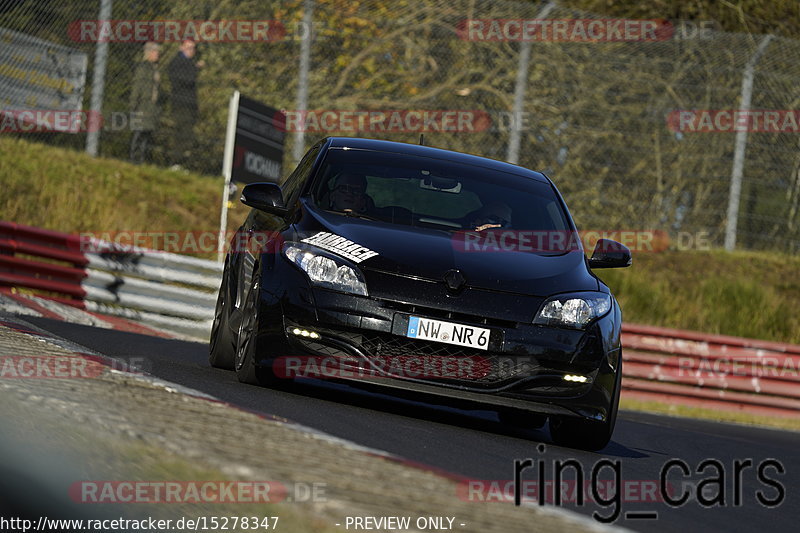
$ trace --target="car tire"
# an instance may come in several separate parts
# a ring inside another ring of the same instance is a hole
[[[250,288],[245,297],[242,307],[242,316],[235,344],[234,357],[234,369],[240,382],[254,385],[269,386],[279,386],[282,382],[274,374],[271,366],[267,367],[262,367],[256,364],[258,352],[257,334],[259,330],[259,323],[261,319],[259,315],[260,307],[259,302],[261,287],[261,272],[260,265],[256,265],[253,275]]]
[[[216,303],[209,345],[209,362],[212,367],[228,370],[234,370],[235,347],[228,323],[228,313],[227,309],[229,296],[230,292],[228,284],[228,267],[226,262],[221,285]]]
[[[234,359],[234,369],[240,382],[255,385],[261,385],[260,372],[255,363],[257,347],[256,337],[258,330],[259,319],[258,314],[259,307],[258,298],[261,288],[261,266],[257,264],[255,268],[249,289],[244,299],[241,312],[242,315],[236,340]]]
[[[605,421],[601,422],[592,420],[569,418],[551,418],[549,424],[552,440],[556,445],[592,451],[599,451],[606,447],[610,441],[613,434],[617,417],[621,385],[622,367],[622,358],[620,354],[615,384],[615,388],[610,407],[610,412]]]

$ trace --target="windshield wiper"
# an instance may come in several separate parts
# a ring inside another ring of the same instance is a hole
[[[354,211],[350,210],[346,210],[344,211],[333,211],[333,212],[347,216],[347,217],[356,218],[374,221],[380,221],[382,220],[362,213],[358,213]]]

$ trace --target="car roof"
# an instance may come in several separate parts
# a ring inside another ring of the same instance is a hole
[[[516,165],[488,158],[422,145],[382,140],[350,137],[329,137],[329,148],[349,148],[365,150],[379,151],[431,158],[491,169],[533,179],[544,182],[550,183],[549,179],[544,174]]]

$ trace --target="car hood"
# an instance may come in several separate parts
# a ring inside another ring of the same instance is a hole
[[[399,225],[339,215],[304,206],[303,214],[294,227],[299,239],[315,242],[331,242],[330,233],[354,243],[342,243],[343,255],[356,244],[378,254],[373,255],[360,249],[356,252],[363,258],[358,266],[363,270],[381,272],[442,282],[447,271],[456,269],[462,272],[467,287],[510,292],[543,297],[563,292],[599,290],[598,282],[588,270],[583,253],[579,250],[556,255],[517,251],[465,251],[454,233],[437,230]]]

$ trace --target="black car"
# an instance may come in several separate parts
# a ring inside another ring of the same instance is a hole
[[[283,184],[255,183],[243,187],[241,202],[253,208],[227,254],[211,335],[210,365],[235,370],[241,382],[257,384],[292,383],[291,378],[335,378],[382,390],[496,410],[503,422],[535,428],[549,420],[551,436],[557,444],[597,450],[607,445],[614,429],[621,384],[620,308],[608,288],[591,269],[631,265],[630,250],[617,242],[601,239],[588,260],[567,207],[553,183],[543,174],[498,161],[424,146],[355,138],[325,138],[310,149]]]

